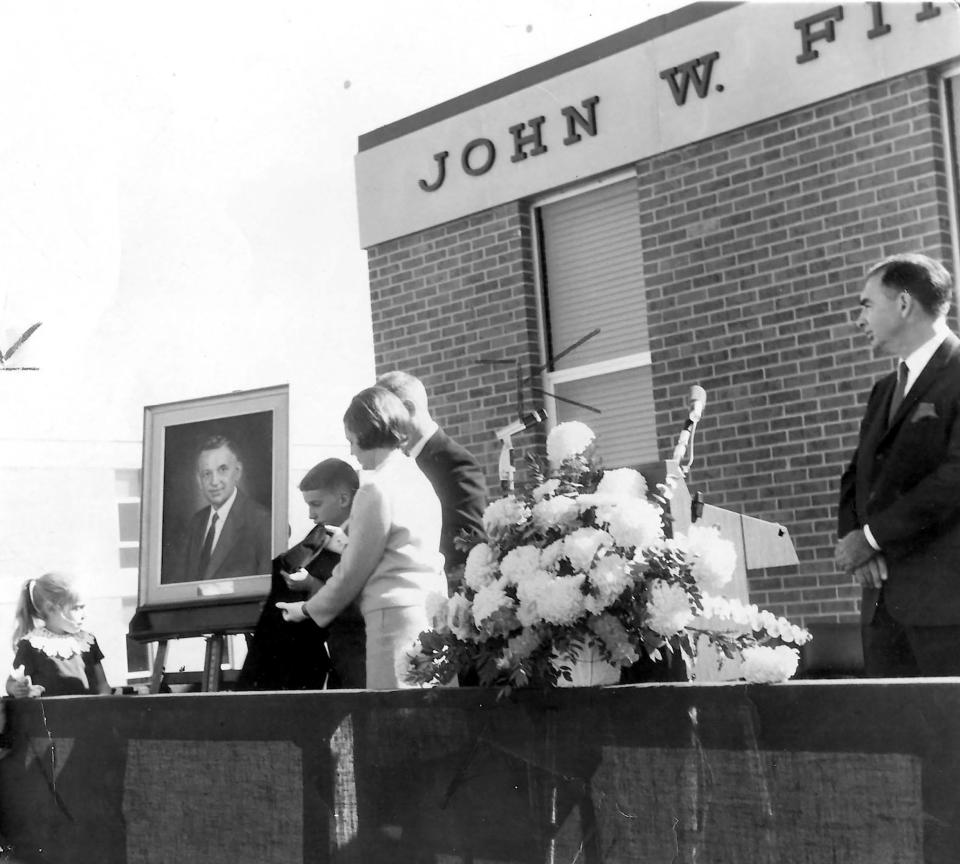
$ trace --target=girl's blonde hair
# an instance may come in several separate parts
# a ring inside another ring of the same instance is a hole
[[[52,608],[64,608],[79,601],[79,596],[71,578],[63,573],[52,572],[43,574],[38,579],[27,579],[21,590],[16,608],[14,633],[12,642],[15,651],[19,642],[34,627],[33,618],[45,619]]]

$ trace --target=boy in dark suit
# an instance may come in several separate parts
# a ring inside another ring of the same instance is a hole
[[[945,323],[953,294],[951,277],[941,264],[921,254],[898,254],[884,260],[869,272],[860,299],[858,326],[869,338],[876,352],[899,357],[899,369],[874,384],[861,426],[858,447],[841,479],[836,565],[863,584],[862,629],[865,665],[868,676],[960,676],[960,342]]]
[[[315,526],[302,541],[273,560],[271,589],[252,638],[238,682],[238,689],[247,690],[333,689],[338,688],[362,689],[365,685],[365,647],[363,618],[352,604],[327,628],[320,628],[311,622],[294,625],[284,622],[275,602],[296,602],[311,597],[330,576],[341,555],[330,547],[330,536],[324,526],[339,526],[347,519],[358,484],[357,472],[347,463],[338,459],[327,459],[312,468],[298,485]]]

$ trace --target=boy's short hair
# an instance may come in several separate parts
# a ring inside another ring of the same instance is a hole
[[[357,472],[349,463],[337,458],[330,458],[322,461],[310,469],[298,484],[299,491],[311,491],[333,489],[346,489],[352,495],[357,491],[359,484],[359,478]]]

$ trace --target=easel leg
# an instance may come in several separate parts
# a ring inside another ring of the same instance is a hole
[[[159,693],[164,672],[168,642],[165,640],[159,640],[153,665],[149,690],[151,694]]]
[[[221,679],[221,667],[224,645],[224,634],[216,633],[206,637],[206,650],[202,688],[202,692],[215,692],[219,690]]]

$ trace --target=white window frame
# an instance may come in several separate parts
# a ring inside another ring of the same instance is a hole
[[[953,256],[952,269],[956,299],[960,307],[960,203],[958,203],[958,172],[960,172],[960,60],[940,69],[939,94],[941,113],[945,126],[946,138],[944,142],[944,149],[947,155],[946,159],[947,189],[950,231]],[[956,110],[951,106],[948,93],[948,79],[952,79],[951,83],[955,93],[954,103]],[[952,129],[950,124],[952,118]]]

